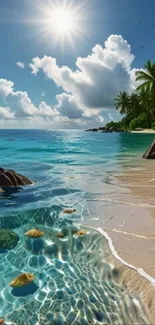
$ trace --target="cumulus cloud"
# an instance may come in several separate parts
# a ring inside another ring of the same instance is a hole
[[[46,79],[54,81],[55,85],[63,90],[56,97],[56,103],[52,106],[43,101],[37,106],[33,103],[26,91],[15,90],[13,82],[5,79],[0,79],[0,99],[4,104],[0,109],[0,119],[6,118],[10,121],[20,119],[27,121],[28,124],[42,124],[46,123],[54,127],[81,127],[99,125],[113,119],[112,109],[114,106],[114,99],[118,92],[124,90],[131,91],[136,88],[137,84],[135,80],[136,69],[131,68],[134,58],[130,46],[127,42],[121,35],[110,35],[103,46],[96,44],[93,48],[90,54],[86,57],[77,57],[74,70],[67,66],[59,66],[57,62],[56,58],[50,56],[38,57],[34,57],[29,65],[33,75],[37,75],[42,70]],[[17,62],[17,67],[24,68],[24,63]],[[46,92],[42,92],[42,98]]]
[[[61,116],[67,116],[71,119],[77,119],[82,117],[83,112],[84,108],[81,106],[76,97],[65,93],[63,93],[61,94],[56,96],[57,102],[58,100],[57,108],[60,113]]]
[[[55,109],[57,108],[53,108],[45,103],[43,100],[39,105],[38,111],[38,115],[43,116],[51,117],[55,116],[59,116],[59,112]]]
[[[14,113],[12,112],[11,111],[8,107],[0,107],[0,119],[4,119],[9,120],[10,119],[14,119]]]
[[[61,87],[65,92],[77,97],[80,103],[88,108],[99,109],[114,107],[114,98],[120,90],[130,90],[131,86],[130,68],[135,56],[131,53],[131,49],[128,43],[119,35],[111,35],[105,42],[104,47],[98,44],[92,49],[92,53],[85,58],[77,57],[76,64],[77,70],[75,71],[66,66],[59,67],[55,58],[46,56],[42,58],[37,57],[32,59],[30,66],[33,74],[37,75],[41,68],[47,78],[53,80],[57,86]]]
[[[14,83],[11,81],[6,80],[8,79],[0,79],[0,97],[1,95],[3,99],[5,97],[7,96],[13,91]]]
[[[9,118],[22,118],[38,116],[45,117],[50,117],[54,116],[59,115],[59,114],[55,108],[53,108],[45,103],[46,102],[41,102],[37,108],[34,104],[33,104],[26,91],[22,92],[23,91],[15,91],[14,88],[14,83],[5,79],[0,79],[0,99],[2,99],[8,106],[7,108],[3,107],[0,108],[0,118],[5,115]]]
[[[18,61],[17,63],[16,61],[16,65],[19,69],[20,68],[24,69],[25,67],[24,63],[20,61]]]

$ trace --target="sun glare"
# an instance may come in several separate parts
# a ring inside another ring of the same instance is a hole
[[[88,19],[89,13],[86,8],[88,7],[86,6],[87,0],[81,0],[77,3],[76,1],[68,0],[48,0],[43,2],[42,0],[37,0],[37,6],[34,2],[34,14],[32,11],[31,16],[32,18],[28,20],[35,25],[34,31],[38,34],[37,38],[39,41],[46,42],[47,46],[52,48],[58,45],[62,52],[66,43],[68,47],[68,42],[75,50],[75,44],[77,43],[77,39],[82,39],[86,33],[88,37],[86,21]]]
[[[74,24],[73,23],[72,15],[71,12],[65,10],[61,10],[57,9],[59,10],[55,10],[52,12],[51,21],[52,26],[56,31],[57,32],[63,34],[70,32],[72,29]]]

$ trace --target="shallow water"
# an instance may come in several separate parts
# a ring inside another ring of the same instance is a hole
[[[96,231],[88,228],[88,233],[81,237],[74,235],[73,228],[83,228],[82,224],[91,225],[92,220],[98,220],[98,199],[102,197],[102,227],[110,216],[103,213],[107,206],[112,206],[119,196],[120,190],[113,177],[132,166],[140,168],[141,156],[154,137],[153,135],[138,134],[109,134],[85,133],[81,131],[5,130],[0,130],[0,141],[1,165],[6,168],[10,168],[24,174],[35,181],[35,185],[14,191],[7,191],[0,195],[0,228],[12,228],[19,235],[20,239],[17,246],[12,250],[1,252],[0,257],[1,264],[0,273],[0,318],[5,317],[6,324],[22,325],[55,324],[147,324],[148,320],[143,311],[140,298],[129,292],[128,288],[124,287],[119,283],[119,273],[112,262],[112,255],[106,239]],[[35,283],[18,290],[9,288],[9,282],[22,272],[35,273]],[[38,226],[46,235],[41,239],[26,239],[24,232]],[[64,208],[76,208],[76,213],[67,216],[63,213]],[[66,235],[64,239],[56,238],[56,232],[65,231]]]

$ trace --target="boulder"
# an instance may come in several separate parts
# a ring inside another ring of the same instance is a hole
[[[10,170],[5,170],[2,168],[0,168],[0,186],[3,187],[15,187],[27,185],[33,184],[33,182],[26,177],[15,172],[16,171]]]
[[[144,154],[143,157],[143,158],[148,159],[155,159],[155,140]]]

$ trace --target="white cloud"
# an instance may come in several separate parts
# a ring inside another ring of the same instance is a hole
[[[98,120],[96,121],[103,124],[104,122],[104,117],[102,116],[98,116],[96,120]]]
[[[11,81],[6,80],[8,79],[0,79],[0,97],[1,95],[3,99],[5,97],[7,96],[13,91],[14,83]]]
[[[112,113],[108,113],[109,118],[112,122],[114,119],[114,117],[110,114]]]
[[[14,119],[14,113],[12,112],[11,111],[8,107],[0,107],[0,119],[4,119],[9,120],[10,119]]]
[[[70,95],[70,94],[63,93],[61,94],[56,96],[56,98],[58,102],[57,106],[56,106],[61,116],[67,116],[71,119],[76,119],[81,118],[83,113],[84,109],[80,104],[75,96]]]
[[[59,115],[58,111],[54,108],[53,108],[45,103],[46,102],[42,101],[39,106],[38,110],[39,110],[38,114],[41,116],[45,116],[50,117],[57,116]]]
[[[23,69],[25,68],[25,66],[23,62],[18,61],[17,63],[16,61],[16,66]]]
[[[0,99],[4,101],[9,107],[9,112],[12,112],[12,116],[18,118],[22,118],[38,116],[45,116],[43,117],[59,115],[55,108],[48,106],[45,102],[41,102],[38,108],[34,105],[29,97],[27,92],[17,91],[14,90],[14,83],[5,79],[0,79]]]
[[[104,48],[98,44],[92,49],[92,53],[85,58],[77,57],[76,64],[77,69],[75,72],[66,66],[59,67],[55,58],[45,56],[42,58],[37,57],[32,59],[32,63],[30,65],[33,74],[37,75],[40,69],[42,69],[46,77],[54,81],[56,85],[62,88],[67,93],[71,94],[77,98],[80,103],[88,108],[102,109],[114,106],[114,98],[120,90],[130,90],[131,86],[130,71],[131,62],[132,64],[135,55],[131,54],[131,49],[127,42],[119,35],[112,35],[106,40]]]
[[[56,86],[62,88],[62,93],[56,96],[56,104],[52,106],[43,101],[37,106],[32,102],[27,92],[14,89],[14,82],[4,79],[0,79],[0,101],[4,103],[0,106],[0,119],[8,119],[10,123],[18,120],[27,121],[27,124],[44,125],[44,123],[53,127],[80,127],[101,125],[109,120],[114,120],[112,110],[108,110],[114,107],[114,97],[121,91],[125,90],[130,91],[136,88],[135,75],[136,69],[130,69],[135,56],[131,53],[131,49],[128,43],[119,35],[112,35],[105,41],[104,46],[96,44],[92,50],[91,54],[86,57],[78,57],[75,63],[76,67],[74,70],[67,66],[59,66],[55,57],[45,56],[41,58],[37,57],[33,58],[30,67],[32,70],[32,74],[37,75],[41,69],[44,73],[44,77],[48,80],[53,80]],[[17,62],[17,67],[24,68],[24,63]],[[45,92],[42,92],[42,97],[45,97]]]

